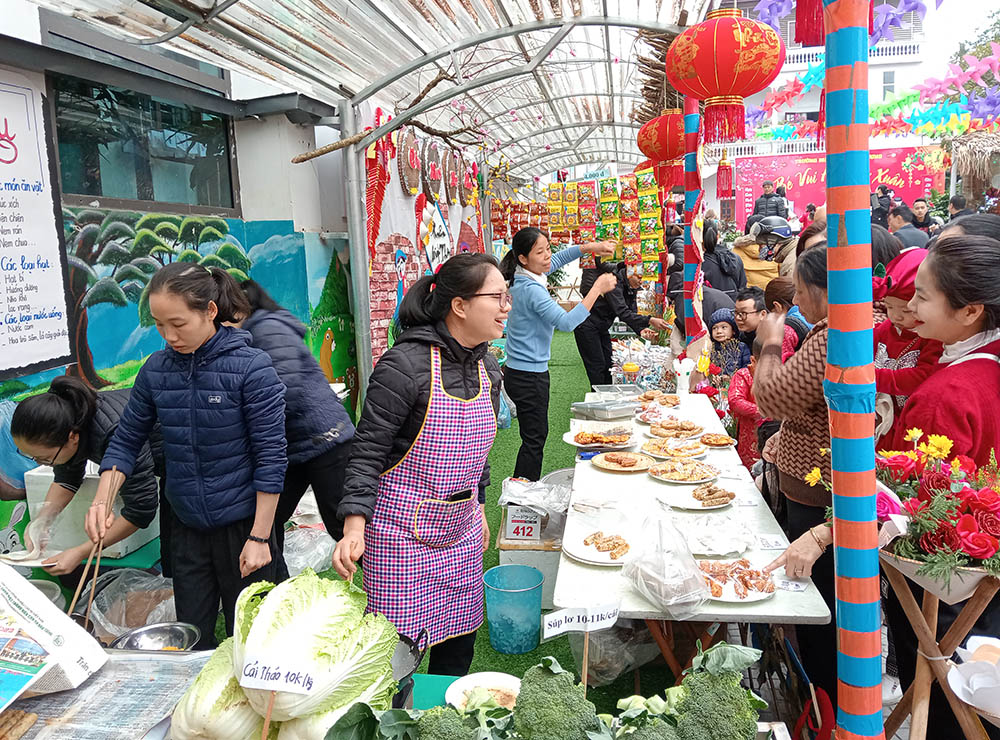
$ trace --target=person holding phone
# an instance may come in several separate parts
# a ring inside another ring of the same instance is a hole
[[[512,299],[493,256],[467,253],[450,257],[435,274],[422,277],[408,291],[398,311],[403,332],[374,368],[355,438],[338,515],[344,520],[344,534],[333,555],[333,566],[344,579],[352,578],[361,555],[369,610],[384,614],[402,634],[417,641],[425,630],[430,649],[429,672],[439,675],[466,675],[472,662],[476,633],[483,619],[483,553],[490,539],[484,511],[485,492],[490,480],[488,457],[496,432],[501,378],[498,362],[488,351],[489,343],[501,337]]]

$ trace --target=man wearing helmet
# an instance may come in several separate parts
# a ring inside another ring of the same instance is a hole
[[[779,275],[786,276],[791,274],[794,268],[796,239],[786,218],[778,216],[769,216],[752,225],[751,232],[760,248],[760,258],[773,261],[779,265]]]
[[[774,185],[772,181],[767,180],[762,183],[763,195],[756,200],[754,210],[752,215],[760,215],[766,217],[775,216],[787,219],[788,215],[787,206],[787,202],[784,197],[778,195],[774,189]]]

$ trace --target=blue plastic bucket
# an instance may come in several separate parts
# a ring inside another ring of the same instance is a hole
[[[485,595],[490,644],[496,651],[505,654],[522,654],[534,650],[539,644],[540,633],[543,574],[534,567],[516,564],[507,564],[490,568],[484,575]]]

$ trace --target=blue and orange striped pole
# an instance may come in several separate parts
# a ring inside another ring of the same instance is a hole
[[[826,38],[827,192],[829,324],[827,368],[824,386],[830,413],[838,644],[838,704],[836,738],[840,740],[883,740],[880,599],[875,486],[873,327],[871,269],[870,171],[868,105],[869,0],[823,0]]]
[[[697,164],[697,157],[700,121],[699,100],[691,97],[684,97],[684,134],[685,146],[684,169],[685,198],[684,229],[684,298],[683,303],[685,334],[688,345],[700,336],[703,330],[701,321],[694,311],[694,301],[697,288],[697,276],[701,261],[699,252],[693,242],[692,229],[701,197],[701,184]]]

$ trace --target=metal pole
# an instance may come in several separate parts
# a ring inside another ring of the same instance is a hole
[[[365,394],[373,366],[369,278],[369,257],[367,247],[364,196],[360,165],[360,159],[364,151],[355,144],[345,148],[343,152],[346,175],[346,196],[351,280],[360,394]],[[347,138],[357,133],[356,111],[350,101],[345,99],[340,102],[341,136]]]
[[[824,388],[830,415],[831,437],[838,672],[836,737],[854,740],[884,740],[882,708],[881,630],[874,435],[875,389],[873,359],[873,328],[869,193],[870,171],[868,104],[869,0],[823,0],[826,36],[827,164],[828,284],[829,322],[827,367]]]

